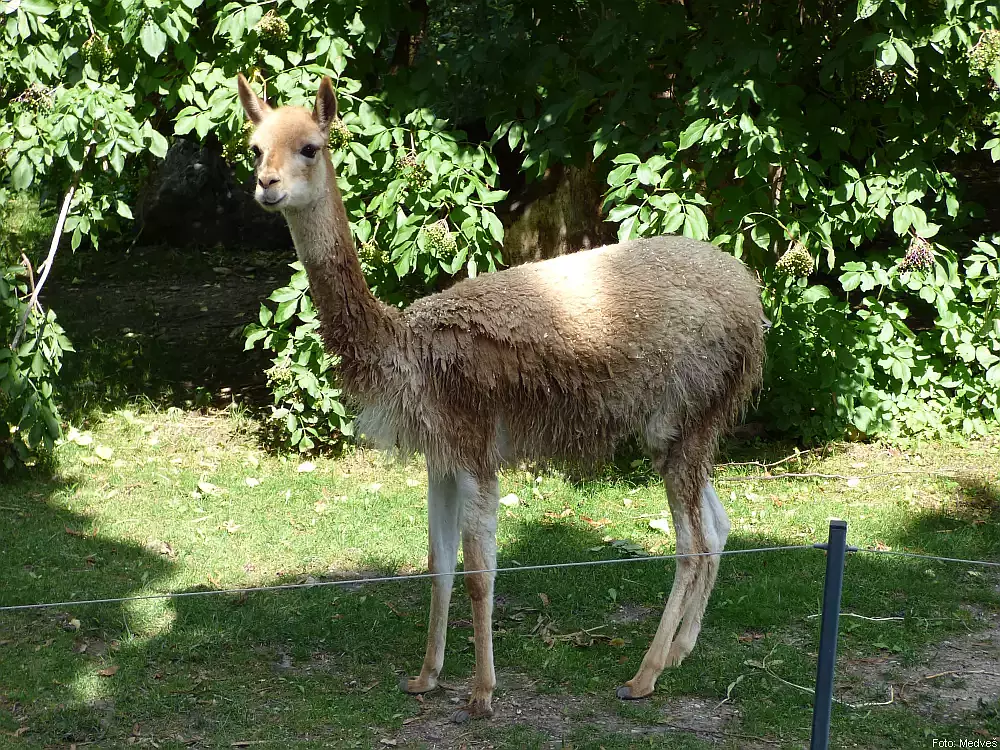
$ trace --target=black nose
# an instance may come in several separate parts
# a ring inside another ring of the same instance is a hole
[[[277,183],[281,180],[277,177],[267,178],[258,178],[258,184],[263,188],[267,188]]]

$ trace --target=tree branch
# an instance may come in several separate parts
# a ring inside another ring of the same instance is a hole
[[[28,304],[23,314],[11,346],[12,351],[16,349],[25,331],[27,322],[33,308],[39,305],[38,298],[42,288],[50,272],[58,247],[70,206],[81,175],[82,165],[88,158],[91,150],[89,147],[81,165],[81,171],[76,172],[72,182],[64,198],[61,210],[54,231],[48,254],[42,266],[38,280],[34,287]]]

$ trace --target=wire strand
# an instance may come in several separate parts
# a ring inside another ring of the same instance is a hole
[[[883,550],[872,548],[860,548],[856,551],[879,554],[901,556],[906,557],[967,564],[994,567],[1000,567],[1000,562],[984,561],[945,557],[892,550]]]
[[[450,573],[428,573],[322,581],[239,588],[173,592],[120,597],[5,606],[0,606],[0,611],[12,611],[126,602],[226,594],[241,594],[332,586],[344,586],[417,580],[453,575],[468,575],[482,573],[505,573],[596,566],[635,562],[649,562],[711,556],[725,556],[742,554],[812,549],[813,545],[790,545],[773,547],[730,550],[718,552],[690,553],[562,563],[543,564],[501,568],[470,570],[457,570]]]

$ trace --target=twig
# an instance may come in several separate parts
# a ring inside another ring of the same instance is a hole
[[[728,467],[751,466],[757,466],[763,468],[774,467],[826,448],[820,448],[808,449],[804,451],[799,451],[777,461],[769,463],[763,463],[758,461],[740,462],[732,462],[717,464],[715,468]]]
[[[900,698],[902,699],[905,689],[910,686],[914,686],[923,681],[935,679],[946,676],[970,675],[977,674],[985,674],[1000,678],[1000,674],[986,670],[950,670],[942,672],[923,676],[913,680],[903,683],[900,687]]]
[[[33,308],[38,305],[38,297],[51,269],[57,251],[71,203],[81,175],[81,171],[77,171],[65,196],[55,228],[47,257],[43,264],[38,282],[35,286],[14,337],[11,347],[15,351],[25,330],[28,318]],[[92,146],[87,151],[81,163],[81,169],[89,156]]]
[[[848,612],[841,612],[840,617],[853,617],[859,619],[870,621],[903,621],[905,617],[870,617]],[[806,619],[812,619],[822,616],[819,614],[807,615]]]
[[[763,672],[771,677],[788,686],[809,694],[815,695],[814,689],[791,682],[774,673],[769,667],[768,660],[778,646],[775,646],[759,663],[759,668],[756,663],[750,665],[758,668]],[[836,698],[831,699],[836,703],[852,709],[856,709],[870,707],[892,705],[895,701],[895,695],[893,686],[889,684],[889,700],[881,702],[850,703]]]
[[[801,473],[786,473],[771,475],[751,475],[736,477],[721,477],[713,480],[717,482],[731,482],[754,481],[779,480],[793,478],[817,478],[842,480],[867,479],[889,476],[918,474],[942,477],[955,477],[956,473],[949,470],[938,471],[928,470],[900,470],[851,476],[838,474],[815,473],[811,472]]]
[[[35,288],[35,284],[34,273],[31,262],[25,253],[22,252],[21,257],[22,264],[28,272],[29,284],[32,291],[33,292]],[[41,305],[36,303],[36,308],[41,310]]]

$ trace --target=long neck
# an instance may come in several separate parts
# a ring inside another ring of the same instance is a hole
[[[367,286],[355,248],[346,212],[332,165],[326,155],[326,196],[307,208],[284,211],[298,255],[308,275],[311,293],[320,319],[320,331],[327,349],[341,357],[340,370],[348,390],[365,392],[377,381],[380,369],[378,365],[386,350],[396,338],[397,319],[391,310],[376,299]]]

